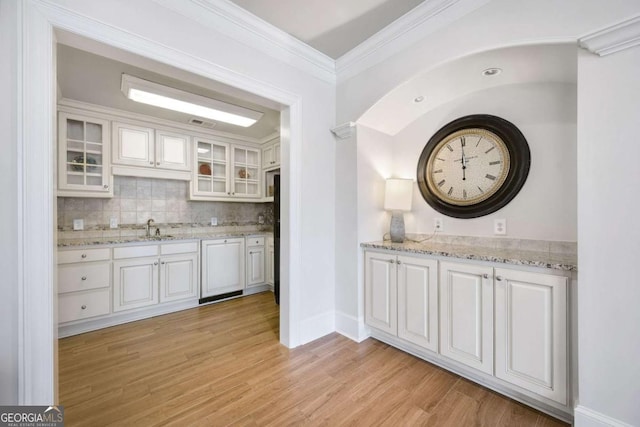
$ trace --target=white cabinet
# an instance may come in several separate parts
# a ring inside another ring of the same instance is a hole
[[[58,119],[58,166],[57,170],[58,180],[58,196],[87,197],[113,197],[112,177],[109,170],[110,163],[109,154],[109,121],[82,115],[60,112]]]
[[[159,262],[157,257],[148,258],[128,259],[114,261],[113,266],[114,306],[113,304],[114,312],[154,305],[158,303],[158,281],[159,273],[158,266]]]
[[[432,351],[438,351],[438,301],[437,278],[437,261],[422,258],[392,255],[373,252],[367,252],[365,256],[366,267],[365,272],[365,316],[367,324]]]
[[[266,262],[265,260],[266,268],[266,282],[271,285],[275,285],[275,257],[274,242],[274,238],[270,236],[267,238],[266,249]]]
[[[276,142],[270,143],[262,149],[262,165],[263,169],[277,168],[280,167],[281,160],[281,156],[280,143],[278,138]]]
[[[120,311],[149,306],[161,303],[192,298],[197,298],[198,281],[198,244],[193,241],[183,243],[167,243],[158,245],[128,246],[114,248],[113,276],[114,298],[114,311]]]
[[[265,238],[262,236],[251,236],[246,238],[246,287],[260,285],[265,283]]]
[[[441,313],[440,322],[441,354],[458,362],[489,374],[493,374],[493,268],[467,264],[442,262],[440,266],[440,291]]]
[[[110,249],[84,249],[82,250],[67,250],[59,251],[58,260],[58,322],[63,323],[86,319],[108,314],[111,310],[110,297],[111,281],[110,270]]]
[[[163,129],[158,129],[140,124],[135,124],[119,122],[113,122],[112,128],[113,140],[112,145],[113,173],[126,175],[156,178],[179,179],[190,179],[191,163],[190,136],[183,134]]]
[[[367,324],[378,329],[393,335],[397,335],[397,283],[396,256],[382,253],[372,252],[367,252],[365,256],[365,320]]]
[[[197,297],[198,289],[197,285],[198,281],[198,257],[197,252],[190,254],[179,254],[161,257],[160,266],[160,303],[165,302]]]
[[[495,376],[503,380],[565,405],[567,401],[567,277],[505,269],[495,269]]]
[[[190,189],[190,200],[231,200],[238,201],[258,199],[261,195],[260,158],[260,150],[253,148],[231,144],[203,138],[198,138],[195,159],[196,166],[193,171],[192,183]]]
[[[201,298],[203,298],[243,290],[245,286],[245,238],[229,238],[223,239],[202,240],[201,252],[202,259],[201,266],[201,287],[202,285]]]
[[[423,258],[403,256],[398,256],[396,262],[398,273],[397,285],[398,297],[398,337],[435,352],[438,352],[438,288],[437,261]]]

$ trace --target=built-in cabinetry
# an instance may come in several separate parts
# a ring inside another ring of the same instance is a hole
[[[252,236],[246,238],[246,286],[251,287],[264,284],[266,280],[265,269],[265,240],[264,236]]]
[[[275,262],[274,239],[272,236],[268,236],[266,244],[266,257],[265,261],[266,269],[266,281],[269,285],[273,286],[275,282]]]
[[[279,138],[272,141],[268,142],[266,146],[262,149],[262,169],[280,168],[281,158],[280,141]]]
[[[570,276],[567,272],[536,268],[504,267],[500,264],[442,260],[427,256],[415,255],[411,256],[369,250],[365,251],[365,320],[374,337],[406,349],[427,359],[542,409],[570,413],[572,409],[569,399],[568,345],[568,285]]]
[[[121,175],[190,180],[191,164],[191,143],[188,135],[160,128],[126,122],[120,122],[114,121],[112,125],[112,152],[113,174]]]
[[[201,298],[205,298],[244,290],[245,284],[245,238],[222,238],[218,239],[202,240],[201,245],[201,254],[202,258],[201,269],[201,281],[202,287]]]
[[[185,241],[176,243],[168,243],[73,249],[62,249],[58,251],[58,314],[63,336],[100,328],[197,305],[198,289],[198,241]]]
[[[197,200],[255,201],[261,197],[260,160],[260,153],[259,149],[203,138],[196,138],[195,167],[193,171],[192,183],[190,187],[190,199]]]
[[[87,197],[113,197],[112,176],[110,170],[109,149],[109,121],[87,115],[73,114],[65,112],[60,112],[58,118],[58,196]]]

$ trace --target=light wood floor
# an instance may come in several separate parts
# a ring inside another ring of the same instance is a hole
[[[559,426],[563,423],[373,339],[357,344],[335,333],[291,351],[278,343],[278,310],[271,293],[264,293],[62,339],[59,344],[60,401],[65,408],[66,426],[145,426],[149,425],[204,426],[238,425],[247,426],[353,425],[360,426],[380,425],[481,426]]]

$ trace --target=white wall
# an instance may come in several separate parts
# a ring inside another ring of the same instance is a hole
[[[640,365],[638,361],[640,354],[640,275],[637,265],[640,255],[640,226],[638,222],[640,183],[640,140],[638,133],[640,116],[640,46],[602,58],[585,52],[580,53],[578,65],[578,172],[579,342],[579,393],[580,407],[576,415],[576,426],[594,425],[582,408],[590,410],[632,425],[640,425]]]
[[[15,82],[17,69],[16,54],[18,42],[16,38],[17,16],[17,2],[10,0],[0,0],[0,55],[3,59],[0,63],[0,99],[0,141],[2,141],[2,156],[0,156],[0,193],[2,197],[0,208],[0,269],[2,275],[0,282],[0,344],[0,405],[18,404],[18,387],[18,295],[17,258],[18,238],[16,226],[18,209],[16,162],[18,158],[17,151],[16,107],[17,103]]]
[[[577,228],[576,223],[576,89],[574,84],[547,83],[501,86],[476,92],[440,106],[424,115],[393,137],[393,173],[397,176],[416,180],[417,163],[421,153],[430,137],[447,123],[462,116],[481,113],[499,116],[515,124],[526,137],[531,153],[531,167],[526,183],[516,197],[506,206],[493,214],[473,219],[460,219],[444,216],[430,207],[424,200],[415,183],[412,212],[405,214],[406,232],[432,233],[434,217],[444,218],[444,235],[493,236],[493,219],[502,218],[507,219],[507,237],[545,240],[576,241]]]

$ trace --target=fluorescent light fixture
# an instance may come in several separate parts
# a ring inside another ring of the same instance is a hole
[[[122,77],[121,89],[125,96],[134,101],[213,120],[232,124],[243,127],[248,127],[254,124],[262,117],[263,113],[213,99],[180,90],[145,80],[125,74]]]

